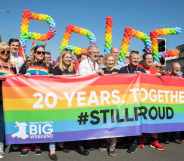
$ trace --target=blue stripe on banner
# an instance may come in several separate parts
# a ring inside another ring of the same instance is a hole
[[[85,125],[78,125],[80,124],[76,121],[58,121],[53,123],[54,131],[57,132],[77,131],[86,130],[99,129],[106,128],[110,127],[108,128],[124,127],[131,126],[136,126],[140,125],[140,123],[139,121],[135,122],[129,122],[123,123],[125,122],[119,123],[111,123],[110,120],[108,124],[99,123],[101,124],[99,124],[94,126],[89,123]],[[6,126],[6,133],[9,134],[15,133],[18,129],[15,124],[16,123],[7,123]],[[33,123],[35,122],[30,122]]]
[[[30,138],[30,136],[29,135],[27,139],[14,138],[13,139],[11,135],[6,135],[6,143],[9,144],[9,143],[14,144],[36,143],[40,143],[57,142],[85,140],[97,139],[104,138],[121,137],[141,135],[141,131],[146,133],[161,132],[180,131],[184,131],[184,123],[179,123],[177,124],[170,124],[150,125],[141,126],[142,130],[140,130],[140,126],[133,126],[117,128],[105,129],[100,129],[81,131],[69,132],[53,133],[53,137],[49,139],[47,138],[46,140],[45,138],[39,139]]]

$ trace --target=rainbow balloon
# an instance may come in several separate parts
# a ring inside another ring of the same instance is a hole
[[[143,41],[145,46],[145,50],[149,52],[151,49],[151,43],[150,39],[148,35],[140,31],[138,31],[131,27],[126,27],[124,31],[124,35],[121,43],[120,50],[119,59],[120,61],[124,61],[124,59],[125,59],[128,52],[128,50],[130,42],[132,39],[134,37],[138,39]]]
[[[112,17],[111,16],[107,16],[106,18],[105,33],[105,46],[104,53],[108,54],[109,53],[111,52],[112,48]]]
[[[178,57],[180,52],[178,49],[173,49],[171,50],[167,50],[164,54],[165,57]]]
[[[174,28],[163,28],[155,29],[154,31],[150,32],[150,36],[152,44],[152,48],[151,48],[153,55],[154,59],[157,61],[159,61],[160,53],[159,55],[158,41],[158,37],[163,36],[170,35],[174,35],[182,32],[182,28],[176,27]]]
[[[34,13],[27,9],[23,11],[22,21],[21,24],[20,33],[20,37],[21,43],[24,49],[25,49],[26,45],[26,41],[28,40],[32,40],[43,41],[50,40],[55,34],[55,24],[54,20],[51,16],[44,14]],[[49,30],[46,34],[42,34],[35,32],[29,32],[30,21],[33,20],[34,20],[46,22],[49,26]]]
[[[75,54],[80,55],[80,53],[81,53],[83,49],[79,47],[71,45],[69,45],[69,42],[71,38],[73,32],[75,33],[79,33],[77,34],[87,37],[89,41],[89,44],[96,44],[96,38],[95,34],[88,30],[84,28],[82,28],[71,24],[67,26],[62,40],[61,42],[60,49],[61,53],[64,49],[68,48],[66,49],[71,49]]]

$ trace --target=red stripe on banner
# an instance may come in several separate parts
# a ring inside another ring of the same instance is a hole
[[[90,81],[90,85],[102,85],[121,84],[126,84],[135,83],[135,82],[139,76],[140,75],[121,75],[117,74],[119,75],[106,75],[102,76],[96,75],[92,75],[83,77],[79,76],[19,76],[8,79],[4,85],[6,87],[19,86],[28,86],[28,80],[29,82],[34,81],[44,81],[48,83],[52,83],[53,81],[57,83],[59,82],[66,83],[80,83],[78,84],[88,81]]]
[[[97,75],[81,76],[22,76],[24,75],[18,76],[4,77],[0,79],[4,79],[7,78],[5,83],[4,84],[5,87],[20,86],[24,87],[29,85],[32,81],[39,81],[43,82],[44,81],[48,83],[54,83],[52,82],[60,83],[58,82],[67,83],[79,83],[79,85],[82,83],[87,83],[85,82],[90,81],[90,86],[97,85],[110,85],[115,84],[113,85],[126,84],[135,83],[138,81],[145,84],[159,85],[180,87],[184,85],[184,79],[182,78],[167,76],[158,77],[153,75],[139,74],[118,74],[114,75],[107,75],[101,76]]]
[[[141,83],[152,84],[158,85],[171,86],[176,86],[176,87],[180,86],[184,86],[184,78],[182,78],[171,76],[164,76],[158,77],[160,76],[151,75],[141,74]]]

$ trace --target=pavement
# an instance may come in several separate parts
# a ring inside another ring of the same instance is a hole
[[[179,144],[172,143],[165,145],[166,150],[164,151],[160,151],[150,148],[152,147],[147,146],[143,149],[138,148],[136,152],[132,154],[128,154],[124,148],[118,148],[117,151],[117,156],[113,157],[108,156],[106,151],[100,151],[99,149],[95,149],[90,152],[89,156],[84,156],[80,154],[73,150],[72,149],[69,153],[65,153],[62,151],[57,151],[58,161],[183,161],[184,159],[184,144]],[[48,153],[49,152],[45,151],[39,156],[34,154],[34,152],[29,153],[27,156],[20,156],[20,152],[11,152],[5,155],[5,158],[1,159],[0,160],[5,161],[51,161],[48,157]]]

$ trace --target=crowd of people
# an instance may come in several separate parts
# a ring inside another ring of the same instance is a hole
[[[170,71],[165,70],[162,61],[154,63],[153,57],[151,53],[144,52],[143,54],[138,52],[134,50],[130,51],[127,57],[123,66],[118,61],[118,55],[119,51],[115,48],[112,49],[111,53],[104,55],[100,54],[99,48],[95,45],[91,45],[78,56],[76,56],[70,49],[65,49],[60,55],[57,60],[53,60],[52,55],[49,51],[47,51],[45,45],[34,45],[31,50],[29,55],[25,59],[19,55],[19,50],[21,46],[19,39],[11,38],[8,43],[4,42],[0,42],[0,75],[4,76],[7,75],[25,74],[28,75],[78,75],[83,76],[91,74],[97,74],[102,75],[107,74],[142,73],[156,75],[156,76],[167,75],[179,77],[183,76],[181,65],[177,62],[173,62]],[[161,151],[165,150],[164,144],[161,144],[160,141],[167,143],[171,140],[178,144],[182,144],[182,132],[174,132],[172,133],[167,133],[163,134],[162,140],[160,140],[160,134],[145,134],[141,136],[127,137],[127,152],[130,153],[134,152],[138,146],[143,149],[145,144],[150,144],[150,147]],[[104,140],[97,140],[100,148],[105,147],[107,151],[110,156],[115,156],[118,139],[116,138],[109,138]],[[43,144],[34,144],[30,145],[29,144],[25,145],[19,145],[18,147],[20,150],[21,155],[26,155],[29,151],[34,149],[36,154],[41,154],[42,150]],[[49,153],[48,153],[51,160],[57,160],[56,147],[58,147],[64,151],[68,151],[65,147],[66,143],[49,143],[48,145]],[[5,144],[3,119],[0,116],[0,134],[0,158],[3,158],[4,154]],[[90,150],[89,151],[88,145],[91,144],[90,141],[77,141],[76,146],[77,151],[84,155],[88,155]],[[14,150],[18,146],[12,145]],[[3,108],[1,108],[1,113],[3,113]]]

